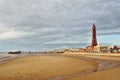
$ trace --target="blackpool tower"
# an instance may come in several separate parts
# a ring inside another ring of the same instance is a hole
[[[96,33],[96,28],[95,24],[93,24],[92,29],[92,42],[91,47],[93,50],[94,46],[97,46],[97,42]]]

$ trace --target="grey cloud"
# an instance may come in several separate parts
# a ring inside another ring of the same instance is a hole
[[[102,36],[113,35],[119,35],[120,25],[120,15],[119,17],[120,11],[120,1],[118,0],[91,0],[93,1],[87,0],[38,0],[1,0],[0,3],[0,23],[7,25],[9,25],[7,27],[16,29],[16,31],[22,31],[22,32],[27,34],[27,36],[15,37],[17,38],[11,39],[7,39],[3,41],[0,41],[1,42],[7,46],[8,46],[8,50],[10,49],[9,47],[11,47],[12,43],[15,43],[13,49],[16,46],[20,45],[18,48],[24,49],[22,47],[27,50],[45,50],[59,47],[72,47],[75,43],[79,43],[80,46],[83,42],[89,45],[91,41],[91,28],[93,23],[96,23],[97,29],[97,34]],[[60,42],[60,44],[55,46],[45,43],[51,43],[55,44]],[[0,30],[0,33],[5,33],[5,31]],[[67,42],[71,42],[72,43],[67,43]],[[3,49],[1,48],[0,48],[1,51]],[[62,44],[64,43],[65,45]]]
[[[101,33],[97,34],[100,36],[105,35],[120,35],[120,32],[111,32],[109,33]]]

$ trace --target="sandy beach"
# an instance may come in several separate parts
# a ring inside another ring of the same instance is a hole
[[[76,55],[56,55],[58,54],[51,55],[53,54],[47,55],[49,54],[44,55],[40,54],[41,55],[14,55],[4,54],[0,54],[0,80],[119,80],[120,78],[119,76],[120,72],[120,57],[116,57],[100,56],[77,55],[79,54]]]
[[[90,58],[97,61],[99,63],[98,66],[97,71],[94,72],[83,76],[76,76],[64,79],[65,80],[120,80],[119,73],[120,75],[120,57],[116,57],[106,56],[95,56],[81,55],[76,55],[79,56],[83,56],[87,58]]]

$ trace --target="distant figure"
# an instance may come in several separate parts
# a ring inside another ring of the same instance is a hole
[[[31,54],[31,51],[29,51],[29,54]]]

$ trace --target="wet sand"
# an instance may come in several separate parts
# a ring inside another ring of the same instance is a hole
[[[69,75],[64,76],[60,76],[50,79],[51,80],[83,80],[85,79],[79,79],[87,75],[92,74],[98,72],[109,70],[111,69],[120,67],[120,60],[119,62],[120,59],[118,60],[119,59],[115,60],[113,59],[117,57],[110,57],[107,59],[100,56],[98,57],[100,58],[96,58],[99,56],[95,57],[95,55],[93,59],[93,56],[91,59],[91,56],[86,56],[76,55],[72,55],[72,57],[74,57],[82,59],[84,58],[84,60],[92,61],[97,63],[97,68],[93,70],[86,70],[82,72]],[[90,80],[88,79],[90,78],[86,79],[85,80]],[[97,79],[99,78],[95,79],[95,80],[99,80]],[[101,80],[105,80],[103,79],[101,78]],[[118,75],[119,79],[120,79],[120,78]],[[115,80],[117,79],[112,79]],[[92,78],[90,79],[92,80]]]
[[[0,63],[1,61],[0,67],[0,71],[1,75],[0,76],[0,80],[27,80],[25,79],[30,80],[32,79],[37,80],[106,80],[105,76],[101,74],[105,74],[108,75],[111,73],[109,72],[116,74],[115,70],[116,71],[118,71],[117,73],[118,75],[113,76],[118,78],[119,79],[118,80],[120,79],[119,75],[120,69],[119,71],[120,65],[120,59],[119,57],[97,56],[79,55],[63,55],[41,54],[25,55],[11,55],[7,54],[1,55],[0,53]],[[26,68],[30,66],[28,65],[36,65],[34,66],[36,67]],[[10,74],[11,75],[6,74],[10,71],[14,72]],[[117,79],[112,77],[113,78],[108,80],[117,80]],[[26,69],[25,71],[19,70],[21,69]],[[98,77],[93,79],[94,76],[96,76]],[[2,63],[6,61],[8,61],[4,64]],[[7,66],[10,66],[10,68],[7,68]],[[51,67],[55,68],[53,69],[49,68]],[[7,72],[4,72],[4,68],[5,70]],[[13,70],[18,70],[17,72]],[[26,76],[24,75],[25,73],[26,75]],[[40,62],[35,62],[38,61]],[[30,71],[28,70],[31,69]],[[110,72],[108,71],[111,70]],[[42,63],[41,61],[42,59]],[[26,71],[27,69],[27,73]],[[37,61],[34,61],[35,60]],[[30,63],[31,62],[33,63]],[[12,65],[14,66],[11,66]],[[15,68],[12,68],[13,67]],[[39,69],[36,69],[37,68]],[[15,75],[16,74],[18,75]],[[39,76],[36,76],[37,75]],[[22,77],[24,78],[21,78]],[[101,79],[98,79],[99,78]]]
[[[11,60],[9,60],[1,64],[0,65],[0,80],[49,80],[55,78],[55,77],[63,75],[63,76],[68,75],[70,75],[76,73],[82,72],[86,70],[94,70],[97,66],[98,65],[94,62],[88,61],[81,59],[70,56],[62,55],[39,55],[41,56],[37,55],[29,55],[25,57],[16,58]]]
[[[67,78],[61,79],[64,80],[120,80],[120,75],[119,77],[120,71],[120,58],[118,55],[117,57],[113,56],[97,56],[93,55],[95,56],[87,55],[71,55],[74,56],[78,56],[76,57],[80,56],[91,59],[92,60],[97,62],[98,64],[98,66],[96,70],[95,71],[87,72],[89,73],[84,72],[82,73],[83,75],[74,76]]]

